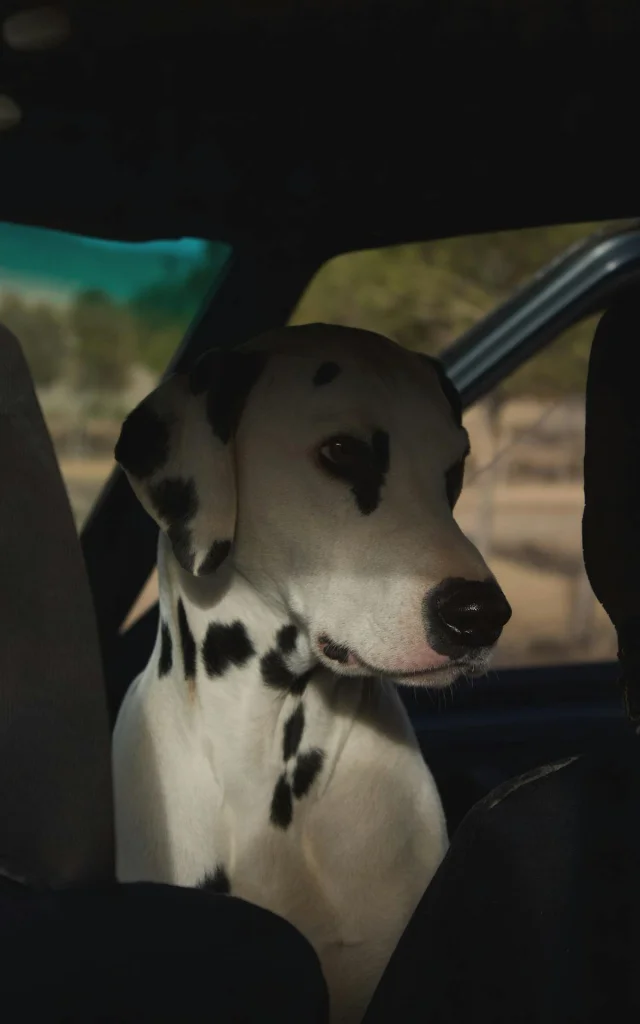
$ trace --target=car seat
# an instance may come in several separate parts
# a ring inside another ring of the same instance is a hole
[[[594,591],[617,629],[629,728],[615,744],[607,741],[585,755],[543,766],[496,789],[469,812],[454,835],[449,852],[411,920],[374,995],[365,1024],[381,1024],[397,1017],[407,1024],[453,1024],[481,1019],[496,1024],[583,1024],[640,1020],[640,988],[637,982],[640,945],[640,738],[636,731],[640,709],[640,399],[637,370],[637,349],[640,338],[640,293],[636,291],[618,299],[601,319],[592,347],[587,388],[583,545],[586,568]]]

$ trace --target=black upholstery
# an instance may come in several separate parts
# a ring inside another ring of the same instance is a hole
[[[587,417],[585,467],[585,509],[583,521],[583,538],[586,568],[593,590],[607,612],[618,633],[620,662],[625,676],[625,689],[629,711],[635,722],[640,722],[640,392],[638,381],[638,347],[640,343],[640,291],[634,289],[621,298],[601,319],[591,353],[587,394]]]
[[[2,481],[0,504],[0,871],[33,883],[52,886],[108,879],[112,873],[113,852],[109,730],[97,635],[88,583],[73,518],[54,452],[20,347],[10,332],[0,328],[0,473]]]
[[[450,1024],[475,1020],[501,1024],[578,1024],[639,1019],[640,1003],[634,981],[639,952],[640,901],[637,875],[640,862],[640,761],[634,735],[627,745],[576,760],[556,770],[522,777],[493,792],[470,812],[454,836],[451,849],[402,938],[366,1016],[366,1024],[383,1024],[401,1006],[403,1024]]]
[[[58,1024],[157,1024],[162,1021],[184,1024],[326,1024],[328,995],[315,953],[294,928],[279,917],[230,896],[216,896],[203,891],[148,884],[128,884],[34,894],[17,887],[0,888],[0,988],[4,1020]]]
[[[640,955],[640,739],[630,721],[627,732],[614,743],[608,742],[571,761],[545,767],[504,785],[474,807],[455,833],[449,853],[422,900],[396,950],[366,1015],[366,1024],[381,1024],[398,1016],[406,1024],[452,1024],[474,1020],[503,1024],[593,1024],[607,1020],[628,1022],[640,1020],[640,990],[636,982]],[[640,323],[640,297],[625,296],[603,317],[594,340],[588,384],[585,477],[584,555],[590,581],[620,634],[626,680],[632,693],[637,685],[640,609],[640,390],[636,368]]]

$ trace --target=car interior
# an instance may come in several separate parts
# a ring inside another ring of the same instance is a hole
[[[566,250],[443,349],[441,362],[470,410],[574,325],[593,322],[585,400],[583,555],[589,585],[615,631],[617,659],[504,666],[439,698],[427,690],[401,692],[422,748],[443,797],[452,847],[401,940],[365,1016],[365,1024],[399,1020],[442,1024],[471,1019],[539,1024],[638,1019],[640,808],[640,481],[636,346],[640,330],[640,242],[633,132],[637,86],[629,55],[640,36],[640,15],[627,4],[481,1],[327,0],[217,3],[67,0],[50,8],[4,2],[0,103],[0,222],[112,242],[201,239],[225,249],[197,310],[163,372],[186,367],[213,344],[228,349],[289,320],[319,269],[343,254],[500,231],[590,222],[608,225]],[[3,326],[0,332],[0,585],[0,934],[7,1019],[62,1021],[327,1021],[329,997],[314,953],[291,925],[237,899],[154,884],[115,883],[109,736],[127,687],[148,660],[159,625],[156,602],[124,626],[155,565],[157,529],[116,467],[107,479],[78,536],[64,482],[20,340]]]

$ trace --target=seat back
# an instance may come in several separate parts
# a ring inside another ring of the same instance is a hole
[[[0,873],[35,886],[60,886],[107,879],[113,875],[113,825],[110,764],[110,739],[97,636],[91,597],[75,525],[53,448],[19,343],[6,329],[0,328],[0,667]]]
[[[622,713],[622,701],[618,734],[580,756],[543,766],[502,786],[475,805],[455,832],[447,855],[403,935],[366,1014],[364,1024],[381,1024],[399,1015],[406,1024],[449,1024],[453,1021],[486,1020],[496,1024],[597,1024],[605,1020],[640,1020],[640,990],[637,985],[640,939],[640,738]],[[585,563],[594,590],[618,631],[630,716],[636,715],[640,637],[640,404],[637,367],[640,332],[640,296],[636,294],[619,299],[602,318],[594,340],[588,377],[583,536]]]
[[[586,571],[595,594],[605,609],[617,632],[621,667],[628,712],[634,723],[640,722],[640,382],[637,370],[640,346],[640,292],[636,289],[622,296],[603,316],[597,329],[591,352],[587,387],[585,459],[584,466],[585,505],[583,520],[583,545]]]

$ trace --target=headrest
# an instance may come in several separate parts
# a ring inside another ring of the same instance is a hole
[[[583,519],[583,546],[586,571],[595,595],[604,607],[618,633],[619,655],[623,671],[629,713],[640,720],[640,379],[638,374],[640,339],[640,290],[620,298],[603,316],[597,329],[590,356],[586,401],[586,427],[584,473],[585,505]]]

